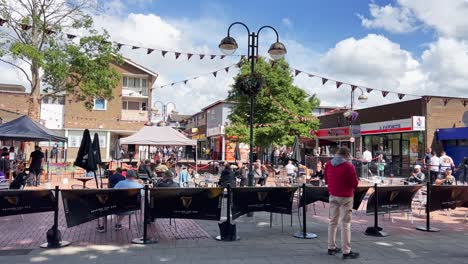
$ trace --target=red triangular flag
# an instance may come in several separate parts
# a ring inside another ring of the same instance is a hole
[[[217,56],[215,55],[211,55],[210,58],[213,59]]]
[[[123,45],[124,44],[118,43],[117,44],[117,49],[120,50]]]
[[[296,69],[295,72],[295,76],[299,75],[301,72],[301,71]]]
[[[2,25],[7,22],[7,20],[0,18],[0,26],[4,26]]]
[[[336,81],[336,88],[339,88],[342,84],[342,82]]]
[[[218,76],[217,75],[217,71],[213,72],[214,77]]]
[[[308,77],[314,77],[314,75],[312,74],[308,74]]]
[[[322,79],[322,85],[324,85],[328,80],[329,79],[323,78]]]
[[[225,70],[227,74],[229,71],[229,67],[226,67]]]
[[[68,39],[72,39],[76,38],[76,35],[70,34],[66,34],[66,35]]]
[[[155,50],[153,49],[148,48],[147,50],[147,54],[149,54],[153,52]]]
[[[351,85],[352,92],[353,91],[357,89],[357,86],[355,85]]]
[[[370,93],[374,90],[370,88],[366,88],[367,93]]]
[[[189,80],[184,80],[184,84],[186,85],[188,81]]]
[[[162,50],[161,52],[163,57],[165,57],[165,55],[166,55],[168,51],[166,51]]]
[[[172,86],[176,83],[171,83],[171,87]]]
[[[20,26],[22,30],[28,30],[32,28],[32,26],[25,24],[21,24]]]
[[[386,97],[387,96],[389,92],[387,91],[381,91],[383,97]]]
[[[431,96],[426,96],[424,97],[427,103],[429,103],[432,98]]]
[[[194,54],[188,53],[187,56],[187,60],[191,60],[190,59],[193,55]]]
[[[398,93],[398,97],[400,100],[404,98],[403,97],[406,95],[404,94]]]
[[[139,49],[141,47],[136,46],[132,46],[132,50]]]
[[[202,54],[198,55],[200,56],[200,60],[201,60],[206,56]]]
[[[175,53],[175,59],[177,60],[181,54],[182,53],[176,52]]]
[[[241,55],[241,60],[245,59],[246,56],[245,55]]]
[[[220,59],[224,59],[226,56],[227,55],[222,55],[221,54]]]
[[[466,107],[468,103],[468,100],[462,100],[462,103],[464,107]]]
[[[446,106],[447,105],[450,99],[446,98],[444,100],[443,98],[444,106]]]

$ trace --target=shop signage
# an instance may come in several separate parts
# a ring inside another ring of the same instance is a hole
[[[338,127],[336,128],[320,129],[316,132],[316,136],[320,138],[331,137],[347,137],[351,136],[350,131],[350,127]]]
[[[206,136],[209,137],[217,135],[224,135],[225,133],[225,127],[223,126],[219,126],[215,127],[209,128],[207,130]]]
[[[401,132],[408,131],[412,131],[413,129],[412,124],[412,120],[413,119],[410,118],[406,119],[395,120],[380,122],[364,124],[361,124],[361,134],[364,135],[372,134],[391,133]]]
[[[413,116],[412,119],[412,126],[413,130],[418,131],[424,131],[425,129],[425,117],[423,116]]]
[[[192,139],[195,140],[205,140],[206,138],[205,134],[200,134],[192,136]]]

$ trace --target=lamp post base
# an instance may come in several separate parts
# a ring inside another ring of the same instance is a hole
[[[389,235],[388,233],[381,231],[384,230],[380,227],[368,227],[365,232],[365,235],[370,236],[381,237],[385,237]]]
[[[428,229],[426,226],[420,226],[416,227],[416,230],[428,232],[439,232],[440,230],[441,229],[433,228],[430,227]]]
[[[42,248],[62,248],[70,245],[71,243],[72,242],[65,241],[61,241],[56,245],[51,245],[48,243],[44,243],[39,246]]]
[[[313,239],[319,237],[316,234],[312,233],[311,233],[298,232],[294,234],[295,239],[296,238],[303,239]]]
[[[143,239],[145,238],[135,238],[137,239],[133,239],[132,242],[134,244],[153,244],[158,243],[158,240],[156,239],[149,238],[145,240]]]

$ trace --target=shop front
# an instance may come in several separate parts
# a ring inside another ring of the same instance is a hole
[[[386,175],[408,176],[411,170],[415,164],[420,164],[424,156],[425,124],[425,117],[421,116],[413,116],[410,118],[363,124],[360,127],[362,138],[362,148],[368,148],[372,153],[374,158],[382,145],[387,160]]]
[[[360,142],[360,126],[348,126],[344,127],[340,127],[320,129],[315,132],[317,150],[316,151],[317,156],[332,156],[337,151],[339,147],[346,147],[350,149],[353,154],[359,150]]]

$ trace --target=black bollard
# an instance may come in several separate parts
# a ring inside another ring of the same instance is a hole
[[[71,244],[70,242],[61,240],[61,233],[59,229],[58,228],[58,224],[59,202],[59,187],[55,185],[55,196],[54,223],[52,227],[48,230],[46,234],[47,242],[40,245],[41,248],[60,248],[65,247]]]
[[[416,227],[416,230],[428,232],[439,232],[440,230],[435,228],[431,228],[430,225],[430,200],[431,186],[432,186],[430,182],[428,182],[427,185],[427,190],[426,209],[425,207],[426,215],[426,226],[420,226]]]
[[[374,195],[375,199],[374,208],[374,226],[372,227],[368,227],[365,232],[365,234],[369,236],[384,237],[388,236],[388,233],[381,231],[384,229],[383,228],[378,226],[378,187],[377,183],[375,184],[374,185]]]
[[[305,182],[302,186],[302,197],[303,217],[303,223],[302,232],[298,232],[294,234],[294,237],[302,239],[312,239],[317,237],[317,235],[313,233],[307,233],[307,229],[306,231],[307,225],[307,211],[306,192],[306,185]]]
[[[134,239],[132,241],[133,244],[153,244],[158,242],[156,239],[148,238],[147,230],[147,226],[149,222],[149,217],[148,213],[149,209],[149,204],[148,200],[149,196],[149,186],[145,184],[144,191],[144,198],[143,219],[143,237]]]
[[[231,206],[232,202],[231,200],[232,196],[232,192],[230,184],[228,184],[227,187],[227,221],[225,222],[219,223],[220,235],[216,237],[216,240],[221,241],[234,241],[239,240],[239,236],[238,238],[237,233],[236,225],[231,223]]]

